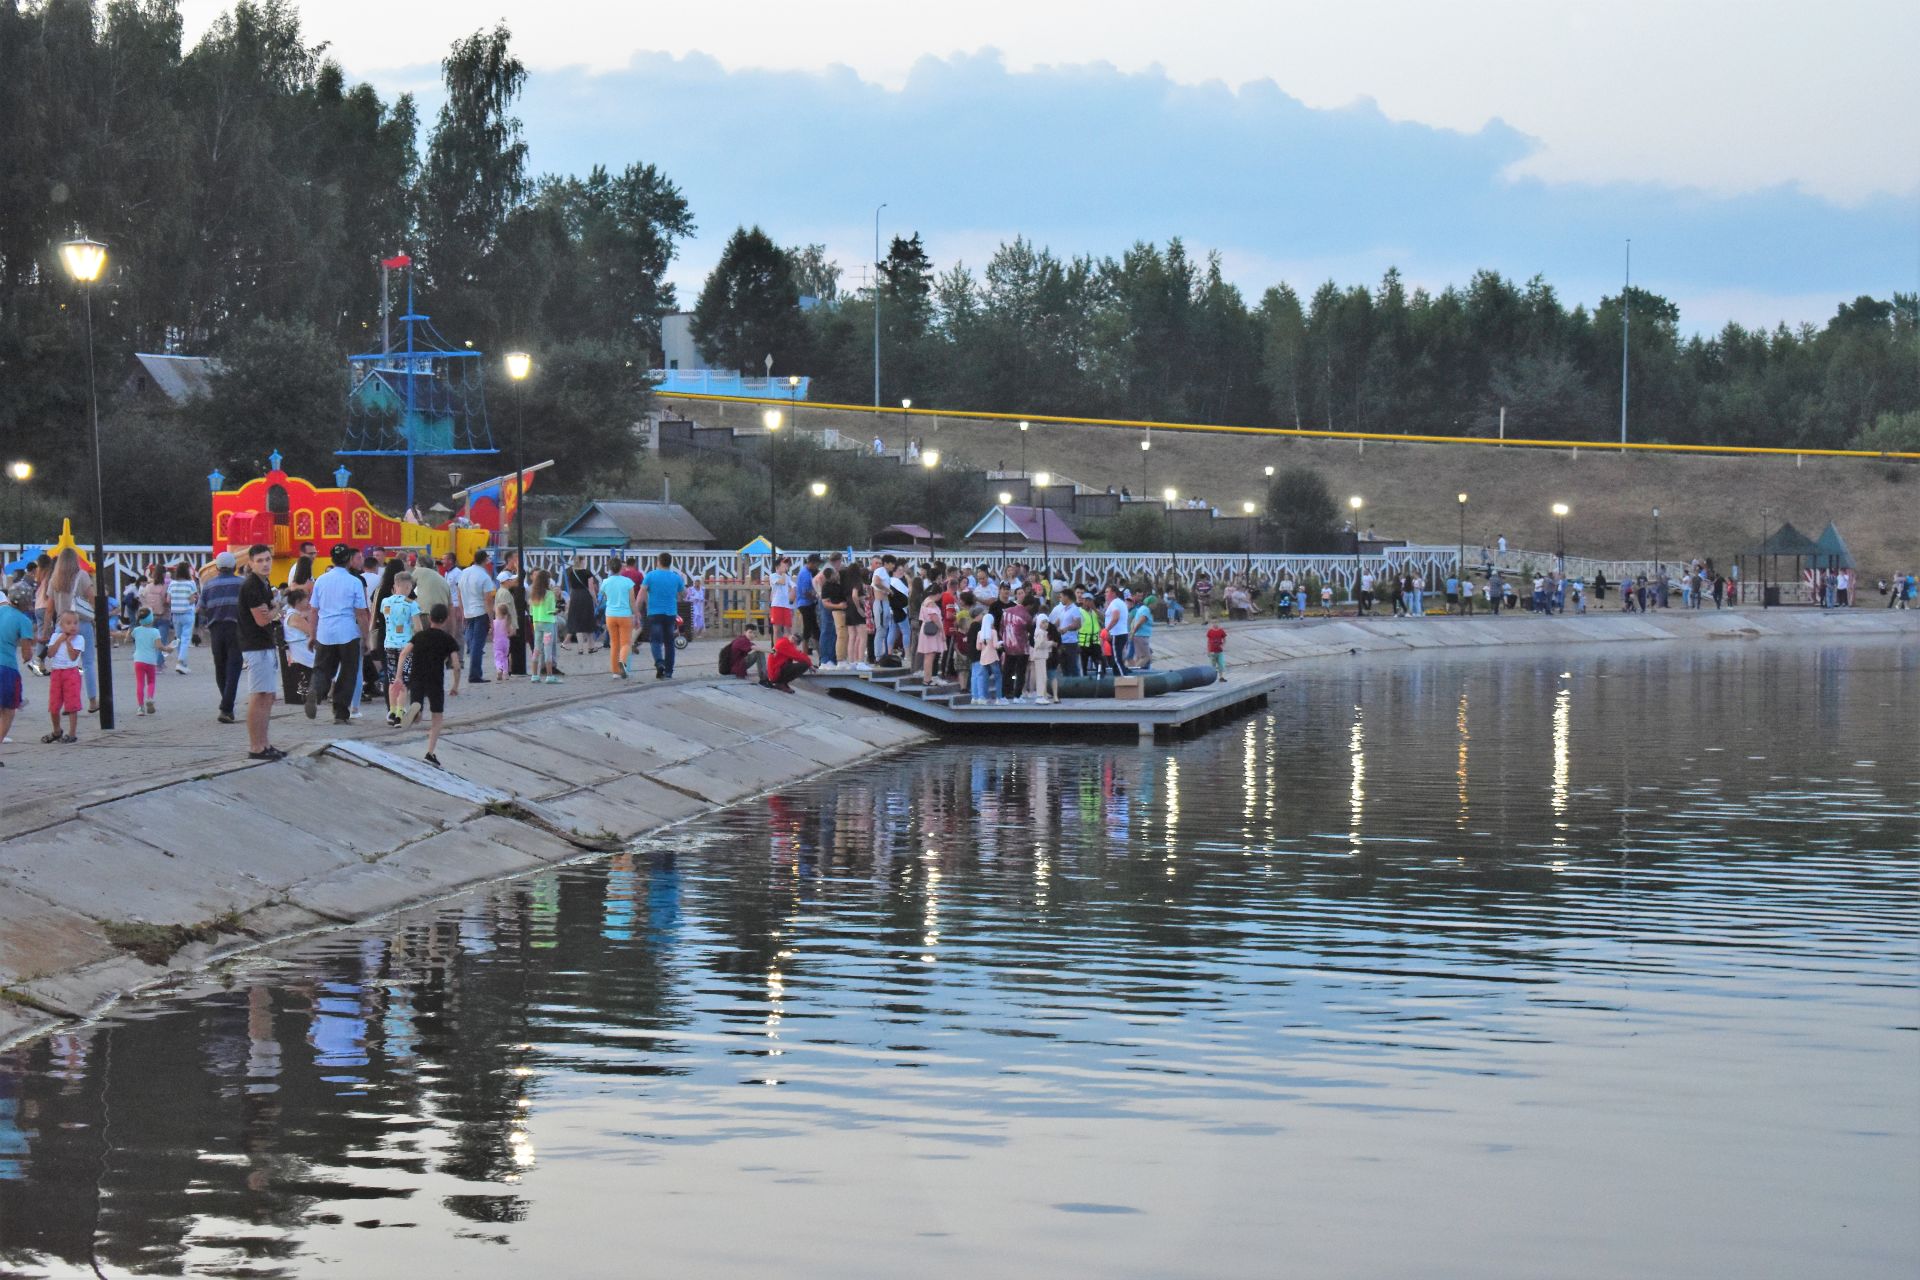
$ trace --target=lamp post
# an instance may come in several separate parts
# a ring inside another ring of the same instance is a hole
[[[94,498],[95,534],[93,564],[94,588],[94,639],[97,662],[99,728],[104,732],[114,728],[110,636],[104,543],[104,501],[91,299],[93,286],[104,269],[107,259],[106,245],[85,237],[61,245],[61,256],[67,273],[81,285],[84,301],[89,402],[95,491]]]
[[[1467,591],[1467,495],[1460,493],[1455,500],[1459,505],[1459,556],[1453,563],[1453,578],[1459,581],[1459,588],[1464,598]]]
[[[524,477],[526,464],[524,446],[524,383],[531,370],[531,358],[528,353],[515,351],[505,354],[505,368],[513,384],[516,416],[514,496],[515,494],[515,548],[521,584],[526,584],[528,571],[524,535]]]
[[[1564,576],[1566,568],[1565,563],[1565,520],[1570,511],[1568,504],[1562,502],[1553,504],[1552,512],[1556,519],[1557,531],[1557,570]]]
[[[18,460],[7,465],[7,473],[17,486],[17,522],[21,556],[25,555],[26,522],[24,516],[24,501],[26,484],[32,477],[34,469],[30,461]]]
[[[1006,509],[1011,504],[1012,492],[1002,490],[997,495],[998,503],[1002,517],[1001,534],[1001,558],[1003,571],[1007,560],[1008,524],[1010,519]]]
[[[1148,491],[1148,463],[1152,442],[1150,438],[1145,438],[1140,441],[1142,474],[1141,481],[1141,498],[1146,498]]]
[[[932,489],[934,473],[940,463],[940,452],[930,449],[922,451],[921,460],[925,477],[925,499],[927,526],[929,533],[929,560],[933,558],[935,531],[932,523],[934,508]]]
[[[801,380],[799,375],[789,375],[788,384],[790,400],[790,409],[789,420],[797,432],[798,426],[797,403],[797,394]]]
[[[769,498],[770,506],[768,536],[770,547],[770,565],[777,557],[778,548],[777,531],[777,435],[781,425],[781,416],[778,410],[770,409],[763,413],[763,422],[768,433],[767,459],[769,476]]]
[[[1051,584],[1050,565],[1050,535],[1049,510],[1045,500],[1045,491],[1050,485],[1052,477],[1048,472],[1043,471],[1034,475],[1032,479],[1033,486],[1040,491],[1040,501],[1038,505],[1038,512],[1043,538],[1043,559],[1042,576]]]
[[[1350,596],[1356,603],[1356,612],[1358,611],[1359,591],[1361,572],[1360,537],[1360,513],[1365,503],[1361,496],[1355,495],[1349,498],[1349,506],[1352,513],[1353,552],[1354,558],[1353,577],[1350,586]]]
[[[908,452],[910,424],[908,415],[912,405],[911,399],[905,398],[901,399],[902,426],[903,431],[901,457],[904,462]]]
[[[1243,501],[1242,508],[1246,527],[1245,560],[1244,574],[1249,591],[1251,590],[1251,553],[1253,537],[1253,518],[1257,505],[1251,501]]]
[[[1659,539],[1659,524],[1660,512],[1658,507],[1653,507],[1652,512],[1652,559],[1653,569],[1657,574],[1659,567],[1658,551]]]
[[[1030,422],[1022,419],[1019,424],[1021,451],[1021,471],[1023,478],[1028,476],[1027,465],[1027,438],[1030,428]]]
[[[823,481],[816,480],[810,483],[809,491],[816,500],[824,498],[828,492],[828,485]],[[817,545],[820,540],[816,536],[815,541]]]
[[[887,206],[883,201],[875,210],[874,254],[875,272],[873,287],[873,406],[877,411],[880,406],[881,366],[881,290],[879,277],[881,262],[879,250],[880,236],[880,214]]]

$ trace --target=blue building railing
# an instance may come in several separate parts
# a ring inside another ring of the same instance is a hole
[[[796,387],[788,377],[748,377],[736,372],[720,370],[653,369],[649,371],[657,395],[692,394],[722,395],[781,402],[806,401],[809,395],[810,377],[801,376]]]

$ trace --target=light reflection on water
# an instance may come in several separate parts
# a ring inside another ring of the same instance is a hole
[[[1191,1275],[1910,1274],[1920,1259],[1920,1065],[1914,876],[1920,857],[1916,657],[1888,645],[1533,658],[1520,654],[1303,668],[1263,716],[1174,749],[940,746],[784,792],[603,861],[526,879],[238,966],[218,986],[128,1008],[114,1021],[0,1055],[0,1271],[60,1275],[102,1266],[214,1274],[835,1274]]]

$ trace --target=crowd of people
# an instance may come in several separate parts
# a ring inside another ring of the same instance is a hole
[[[337,543],[323,559],[309,542],[276,587],[269,548],[222,552],[197,571],[187,561],[155,565],[108,604],[111,632],[132,649],[135,715],[158,715],[163,671],[192,675],[195,647],[204,646],[221,724],[247,720],[250,758],[269,761],[285,754],[269,741],[269,714],[276,698],[349,724],[374,697],[391,726],[431,717],[425,757],[435,764],[447,697],[489,681],[562,682],[562,656],[604,653],[608,675],[626,681],[644,647],[659,681],[674,678],[676,650],[705,629],[714,576],[693,581],[662,552],[643,568],[636,556],[617,554],[596,566],[577,554],[557,573],[479,552],[466,564]],[[757,585],[765,590],[768,649],[745,627],[721,650],[720,672],[791,693],[794,679],[810,670],[908,669],[929,689],[958,688],[983,705],[1055,701],[1061,679],[1152,670],[1154,626],[1180,624],[1190,611],[1206,626],[1208,656],[1225,679],[1223,620],[1333,614],[1335,585],[1316,576],[1247,572],[1075,577],[1020,564],[960,566],[887,554],[859,558],[837,553],[776,557]],[[1360,573],[1351,596],[1359,615],[1428,616],[1437,593],[1447,614],[1582,612],[1614,590],[1626,612],[1736,604],[1741,583],[1703,558],[1614,585],[1598,573],[1591,584],[1551,570],[1512,580],[1492,566],[1432,579],[1407,564]],[[79,717],[99,708],[93,577],[70,546],[16,574],[0,612],[0,738],[24,700],[23,670],[47,678],[48,744],[76,742]],[[1857,575],[1842,568],[1809,576],[1808,595],[1826,608],[1857,605]],[[1898,573],[1878,584],[1889,608],[1910,608],[1920,597],[1914,574]]]

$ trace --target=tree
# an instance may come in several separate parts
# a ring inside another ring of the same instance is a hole
[[[759,374],[766,356],[772,355],[777,368],[796,368],[804,340],[798,309],[799,294],[791,258],[757,226],[735,230],[701,292],[693,314],[692,334],[702,353],[714,366]]]
[[[435,305],[444,333],[475,334],[488,343],[495,334],[489,284],[490,261],[510,217],[527,196],[526,145],[511,107],[525,85],[527,69],[509,50],[510,30],[502,24],[456,41],[441,65],[447,98],[438,115],[418,188],[419,256],[421,268],[437,295]]]
[[[828,258],[823,244],[810,244],[788,250],[788,255],[793,264],[796,283],[801,297],[814,299],[817,304],[831,304],[839,299],[839,281],[843,272],[837,262]]]
[[[1284,552],[1303,553],[1331,553],[1346,550],[1336,503],[1323,477],[1311,468],[1291,467],[1277,474],[1268,492],[1266,522]]]

